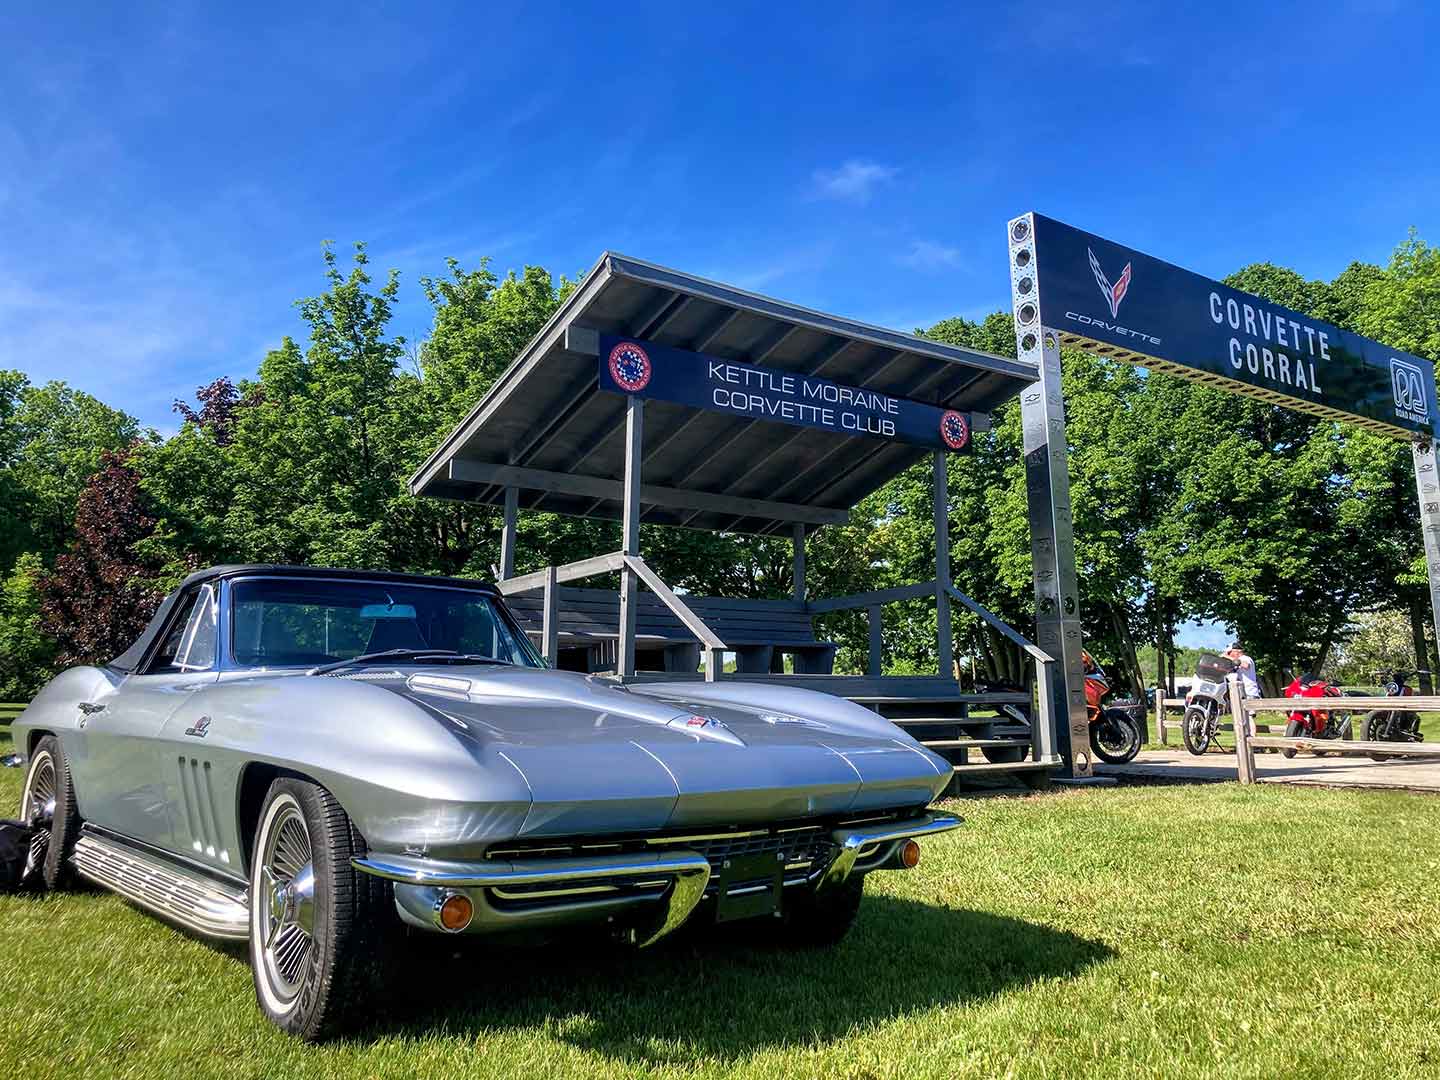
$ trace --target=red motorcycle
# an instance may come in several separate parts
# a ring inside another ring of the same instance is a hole
[[[1103,702],[1112,690],[1103,670],[1086,651],[1083,655],[1085,667],[1084,684],[1092,750],[1101,760],[1111,764],[1123,764],[1135,759],[1144,740],[1144,728],[1136,717],[1142,706],[1132,702],[1119,702],[1104,706]]]
[[[1298,737],[1329,740],[1349,739],[1351,735],[1351,715],[1348,711],[1310,709],[1290,712],[1285,731],[1286,737]],[[1339,688],[1318,676],[1307,673],[1296,678],[1284,689],[1285,696],[1292,698],[1338,698],[1343,696]],[[1294,758],[1296,750],[1287,748],[1281,751],[1286,758]]]

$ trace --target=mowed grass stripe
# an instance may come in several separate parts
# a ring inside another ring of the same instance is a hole
[[[1440,925],[1431,885],[1440,873],[1440,800],[1411,794],[1207,785],[1064,792],[1028,798],[957,801],[966,829],[928,843],[918,872],[875,876],[852,937],[832,952],[798,953],[749,948],[734,934],[676,941],[639,954],[570,946],[520,951],[470,947],[456,959],[429,953],[380,1004],[380,1021],[357,1038],[317,1048],[298,1044],[269,1029],[255,1009],[244,953],[195,940],[102,893],[0,900],[0,970],[6,974],[9,1072],[25,1077],[720,1076],[770,1077],[1195,1076],[1435,1076],[1440,1068],[1432,1031],[1440,984],[1434,949]],[[19,795],[19,770],[0,772],[0,799],[11,808]]]

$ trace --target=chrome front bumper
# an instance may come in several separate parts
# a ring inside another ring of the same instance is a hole
[[[703,854],[680,847],[662,852],[646,851],[633,854],[457,863],[400,855],[372,855],[351,860],[356,869],[394,882],[398,912],[405,921],[423,929],[439,929],[438,912],[442,900],[458,891],[470,897],[476,913],[469,932],[490,932],[612,919],[623,912],[639,915],[635,938],[641,946],[652,943],[683,924],[703,898],[711,881],[711,864]],[[819,875],[818,888],[834,888],[853,874],[885,868],[897,846],[904,840],[938,834],[960,826],[961,818],[945,812],[931,812],[907,821],[849,826],[830,832],[835,853]],[[521,903],[529,896],[538,902]]]

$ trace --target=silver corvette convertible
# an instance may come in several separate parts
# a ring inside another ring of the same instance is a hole
[[[580,925],[645,946],[690,920],[750,920],[757,930],[779,926],[790,943],[826,944],[839,940],[856,914],[866,873],[914,866],[920,837],[954,828],[960,819],[926,809],[950,779],[951,768],[887,721],[843,698],[753,681],[655,682],[635,686],[545,667],[493,588],[472,582],[396,574],[239,565],[197,572],[165,600],[138,642],[105,667],[74,667],[49,683],[13,726],[27,770],[20,816],[35,826],[27,871],[53,889],[77,874],[202,935],[248,940],[259,1006],[281,1029],[313,1039],[335,1031],[362,1012],[381,959],[410,933],[505,934]]]

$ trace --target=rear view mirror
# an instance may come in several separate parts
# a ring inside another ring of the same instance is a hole
[[[384,619],[415,620],[417,616],[415,606],[407,604],[377,604],[365,604],[360,610],[360,618],[365,619]]]

